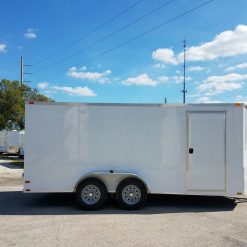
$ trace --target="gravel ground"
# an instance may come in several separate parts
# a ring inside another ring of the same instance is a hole
[[[23,163],[23,161],[18,159],[17,157],[9,157],[11,158],[5,157],[1,157],[0,155],[0,186],[3,187],[21,186],[22,184]]]
[[[70,247],[77,246],[188,246],[220,246],[225,247],[232,246],[247,246],[247,201],[216,197],[170,196],[150,196],[146,208],[136,211],[126,211],[119,209],[113,198],[109,200],[103,209],[93,212],[80,210],[75,205],[73,194],[22,194],[21,177],[23,171],[19,164],[4,160],[0,162],[0,247],[11,246],[66,246]]]

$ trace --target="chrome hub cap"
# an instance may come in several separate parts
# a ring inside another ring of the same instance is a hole
[[[125,187],[122,192],[122,198],[125,203],[131,205],[137,204],[140,201],[141,197],[141,192],[139,188],[137,186],[133,185],[129,185]]]
[[[91,205],[96,204],[99,200],[101,195],[100,190],[97,186],[93,185],[88,185],[84,187],[81,193],[81,198],[83,202],[89,205]]]

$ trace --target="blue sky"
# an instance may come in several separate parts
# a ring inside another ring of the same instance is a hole
[[[187,102],[191,103],[204,102],[247,102],[247,0],[216,0],[143,36],[104,54],[104,52],[181,14],[207,1],[203,0],[128,0],[122,1],[104,0],[76,0],[72,1],[52,0],[21,1],[17,0],[1,0],[0,5],[1,12],[0,39],[0,78],[15,79],[19,80],[19,60],[22,55],[26,63],[33,66],[25,68],[26,72],[32,72],[32,75],[26,75],[25,79],[30,80],[29,85],[38,88],[40,92],[59,101],[92,102],[123,102],[162,103],[167,96],[168,103],[182,103],[182,97],[182,41],[185,37],[187,41]],[[113,17],[121,13],[120,17]]]

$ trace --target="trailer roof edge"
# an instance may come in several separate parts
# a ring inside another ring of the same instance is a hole
[[[92,103],[72,102],[48,102],[30,101],[26,101],[25,104],[45,105],[59,105],[78,106],[138,106],[157,107],[177,107],[196,106],[221,106],[239,106],[247,107],[247,105],[244,103],[206,103],[186,104],[167,104],[147,103]]]

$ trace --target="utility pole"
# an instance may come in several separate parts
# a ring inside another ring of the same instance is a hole
[[[184,56],[183,72],[183,91],[182,89],[183,96],[183,104],[187,103],[186,102],[186,92],[187,94],[186,85],[186,41],[184,38],[183,42]]]
[[[24,61],[23,57],[21,57],[20,64],[21,68],[20,66],[20,82],[22,86],[23,84],[23,80],[24,76],[23,72],[24,74],[23,68],[24,70],[23,66],[24,68],[23,64],[24,65],[23,63]]]
[[[24,75],[27,74],[32,74],[30,73],[25,73],[24,71],[24,67],[27,66],[32,66],[30,65],[25,65],[24,63],[24,59],[25,58],[21,57],[20,62],[20,80],[21,86],[22,86],[24,82],[32,82],[30,81],[24,81]]]

